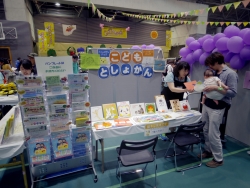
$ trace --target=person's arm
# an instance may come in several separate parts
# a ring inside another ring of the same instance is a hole
[[[182,93],[187,91],[187,89],[178,88],[174,86],[174,82],[168,82],[167,84],[170,90],[175,93]]]
[[[168,65],[167,69],[167,73],[173,72],[173,67],[170,65]]]

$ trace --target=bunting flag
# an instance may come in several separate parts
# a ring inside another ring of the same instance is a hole
[[[96,10],[96,8],[94,4],[92,2],[92,13],[95,14]]]
[[[237,23],[235,22],[231,22],[231,25],[235,25]]]
[[[205,9],[201,9],[200,12],[200,14],[203,14],[204,10]]]
[[[203,25],[206,23],[203,21],[200,23]]]
[[[240,4],[242,2],[237,2],[233,3],[233,4],[235,8],[236,10],[237,8]]]
[[[91,0],[88,0],[88,8],[89,10],[90,1]]]
[[[195,23],[198,25],[201,23],[198,21]]]
[[[215,22],[210,22],[210,25],[211,27],[214,23]]]
[[[185,15],[186,17],[189,13],[190,12],[185,12]]]
[[[219,22],[215,22],[215,25],[218,26]]]
[[[232,3],[228,3],[230,4],[226,4],[225,6],[227,10],[228,11],[232,5]]]
[[[250,23],[248,22],[243,22],[243,25],[246,26]]]
[[[210,8],[206,8],[206,11],[209,12]]]
[[[195,10],[195,14],[198,15],[200,11],[201,10]]]
[[[221,5],[219,6],[218,7],[218,8],[221,13],[222,9],[223,11],[224,5]]]
[[[220,25],[223,26],[225,22],[220,22]]]
[[[230,22],[225,22],[225,23],[227,26],[230,25]]]
[[[245,0],[243,1],[242,2],[242,3],[244,6],[246,8],[250,1],[250,0]]]
[[[181,17],[183,17],[185,13],[183,12],[181,12]]]
[[[206,22],[206,25],[210,24],[208,23],[210,22]]]
[[[243,22],[237,22],[237,26],[240,26],[242,23]]]
[[[213,14],[217,8],[217,6],[213,6],[215,7],[211,7]]]

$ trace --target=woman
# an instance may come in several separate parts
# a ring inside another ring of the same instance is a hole
[[[33,73],[32,64],[30,60],[25,59],[21,61],[20,67],[20,71],[22,75],[27,76],[33,75]]]
[[[179,62],[174,68],[173,72],[168,73],[164,80],[165,84],[164,83],[164,88],[161,94],[164,95],[167,103],[168,108],[170,108],[170,102],[168,101],[175,99],[183,100],[184,92],[192,92],[191,90],[187,90],[184,84],[185,82],[189,82],[191,81],[189,77],[188,77],[190,70],[190,65],[186,62],[182,62]]]
[[[12,72],[14,72],[11,68],[10,63],[9,65],[10,61],[9,60],[5,58],[6,59],[3,59],[2,71],[3,70],[8,70]]]

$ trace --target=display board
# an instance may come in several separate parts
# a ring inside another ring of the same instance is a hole
[[[162,74],[157,72],[153,72],[152,78],[147,78],[142,75],[138,76],[133,74],[133,71],[128,75],[118,74],[117,76],[113,76],[109,75],[108,77],[103,79],[99,77],[98,70],[89,70],[89,84],[91,85],[90,96],[90,101],[92,106],[99,106],[103,104],[108,103],[123,101],[130,101],[130,103],[146,102],[150,103],[155,101],[154,96],[160,94],[161,90],[161,80]],[[105,53],[101,54],[100,53],[100,49],[91,49],[92,53],[97,54],[99,53],[102,58],[108,60],[110,59],[110,53]],[[130,62],[124,63],[121,61],[116,64],[121,68],[122,65],[127,64],[131,66],[132,69],[135,64],[132,59],[133,55]],[[115,49],[111,51],[118,51],[121,55],[125,51],[129,51],[132,55],[135,50],[127,49]],[[161,53],[158,53],[159,49],[154,49],[154,57],[150,59],[157,58],[161,59],[163,58]],[[109,68],[111,64],[107,63],[103,65]],[[142,67],[150,67],[150,65],[143,66],[143,61],[142,63]],[[106,49],[102,49],[103,51]]]

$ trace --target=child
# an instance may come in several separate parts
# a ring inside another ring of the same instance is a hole
[[[216,85],[224,89],[225,90],[229,89],[228,88],[228,86],[227,86],[223,83],[221,81],[218,77],[214,76],[214,74],[212,70],[208,69],[204,72],[204,79],[205,79],[204,83],[204,87],[211,85]],[[217,91],[212,91],[208,93],[205,93],[202,98],[202,102],[200,103],[204,104],[205,103],[205,99],[208,98],[213,99],[213,100],[218,106],[218,100],[220,100],[225,96]]]

